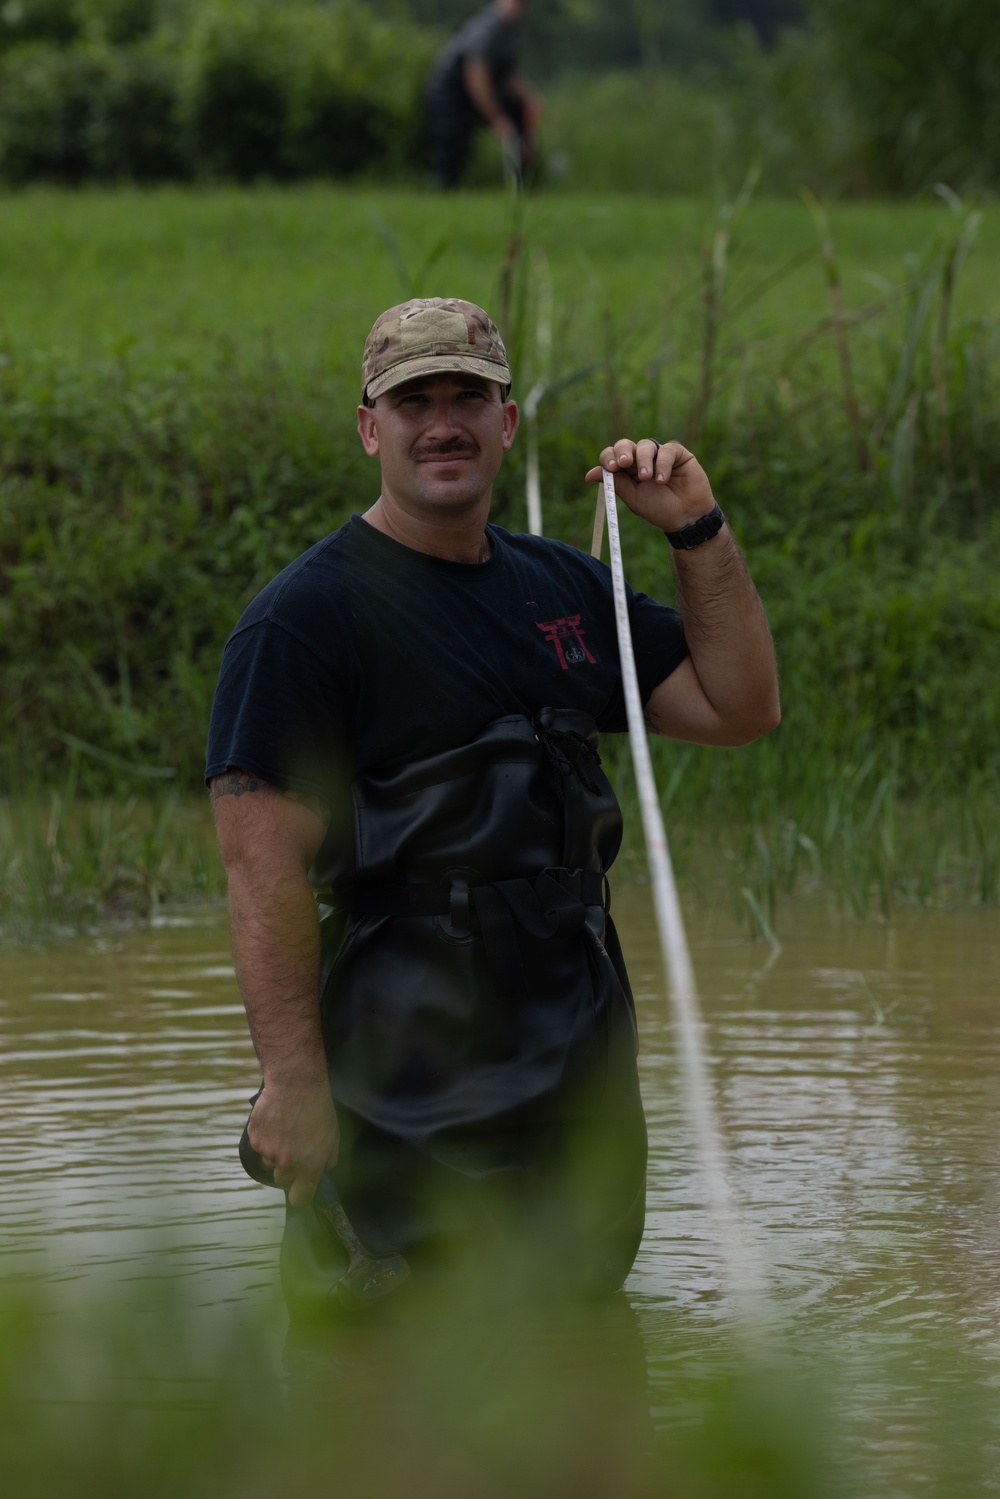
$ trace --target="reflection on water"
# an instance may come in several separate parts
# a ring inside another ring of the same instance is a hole
[[[828,1361],[845,1373],[857,1439],[917,1473],[928,1401],[951,1381],[990,1391],[1000,1376],[1000,940],[993,911],[903,912],[892,927],[858,923],[803,901],[786,909],[778,957],[719,918],[692,917],[690,938],[706,1016],[712,1074],[746,1232],[764,1263],[784,1345],[801,1356]],[[30,951],[0,950],[0,1086],[5,1104],[0,1274],[6,1282],[45,1279],[58,1295],[73,1296],[96,1282],[141,1282],[164,1249],[204,1310],[237,1303],[274,1303],[281,1216],[276,1197],[243,1178],[234,1150],[257,1074],[232,974],[221,912],[165,920],[148,931]],[[694,1149],[681,1108],[652,918],[642,888],[622,888],[615,901],[641,1015],[643,1081],[652,1141],[648,1230],[629,1288],[647,1346],[655,1408],[662,1422],[683,1422],[701,1373],[723,1345],[730,1315],[718,1252],[700,1201]],[[890,1388],[885,1381],[886,1360],[898,1346],[900,1365]]]
[[[243,1175],[234,1150],[257,1078],[256,1063],[235,985],[224,921],[216,911],[207,917],[169,918],[146,931],[69,943],[44,950],[0,950],[0,1076],[6,1127],[0,1272],[5,1278],[47,1276],[63,1281],[142,1278],[149,1256],[168,1252],[179,1275],[190,1278],[204,1304],[250,1296],[274,1277],[274,1245],[281,1234],[274,1202]]]

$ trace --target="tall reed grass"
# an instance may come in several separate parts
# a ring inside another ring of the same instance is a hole
[[[658,744],[654,753],[674,863],[685,895],[708,909],[730,908],[752,934],[774,943],[794,917],[786,902],[798,892],[823,893],[856,916],[889,919],[899,906],[995,904],[1000,897],[1000,796],[993,781],[983,777],[965,797],[936,800],[900,796],[897,775],[873,758],[847,766],[836,780],[819,773],[811,789],[795,798],[758,799],[747,814],[736,797],[714,808],[701,801],[689,806],[684,788],[695,760],[710,753]],[[178,795],[82,798],[65,789],[0,801],[0,940],[35,940],[106,924],[149,920],[169,903],[221,901],[226,889],[207,800]],[[605,742],[605,757],[626,815],[626,836],[613,881],[646,879],[637,803],[626,748]]]
[[[70,782],[61,789],[0,800],[0,939],[24,939],[90,928],[95,924],[150,919],[166,901],[219,898],[225,887],[207,804],[171,792],[150,800],[133,794],[81,799]]]
[[[684,891],[706,908],[728,906],[753,934],[773,943],[795,918],[787,900],[797,893],[821,893],[855,916],[889,919],[899,907],[915,905],[956,906],[996,903],[1000,895],[1000,800],[994,776],[984,776],[970,784],[967,795],[923,798],[901,795],[897,770],[872,755],[831,774],[827,766],[818,767],[813,783],[787,795],[721,798],[719,805],[689,804],[684,789],[695,762],[710,752],[656,746],[654,756],[674,862]],[[638,832],[638,808],[625,754],[616,751],[614,779],[626,814],[627,833],[618,877],[645,879],[645,863]]]

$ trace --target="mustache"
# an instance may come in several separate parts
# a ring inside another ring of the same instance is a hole
[[[479,446],[465,439],[459,438],[442,441],[425,443],[414,450],[414,456],[418,459],[426,457],[433,458],[464,454],[476,455],[479,451]]]

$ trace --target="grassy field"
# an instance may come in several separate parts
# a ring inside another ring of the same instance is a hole
[[[276,355],[293,372],[354,380],[364,336],[379,310],[412,289],[404,284],[377,221],[391,228],[419,295],[456,294],[496,307],[499,270],[511,229],[511,206],[501,193],[446,197],[416,192],[317,188],[64,194],[40,189],[0,198],[0,337],[17,352],[54,348],[73,361],[121,351],[154,370],[163,360],[210,358],[220,342],[250,356]],[[546,254],[553,284],[555,326],[567,328],[574,358],[586,347],[578,324],[581,310],[610,309],[625,333],[641,325],[656,339],[672,303],[689,295],[700,251],[716,222],[716,209],[705,202],[621,198],[542,197],[527,203],[524,228],[530,248]],[[812,220],[803,205],[781,201],[750,204],[740,223],[733,293],[737,299],[771,277],[776,279],[750,303],[739,323],[747,338],[794,337],[828,309]],[[948,220],[943,202],[830,207],[830,225],[839,251],[848,303],[869,303],[883,282],[903,282],[911,259]],[[1000,208],[985,214],[978,246],[960,285],[958,311],[1000,317]]]
[[[27,194],[0,197],[0,758],[5,788],[19,795],[135,796],[165,786],[195,789],[221,645],[244,604],[281,565],[374,497],[376,478],[353,432],[361,343],[377,311],[409,294],[458,293],[487,304],[504,325],[521,399],[537,380],[546,385],[536,429],[523,431],[495,491],[495,517],[515,530],[525,527],[525,448],[538,442],[547,533],[588,546],[595,497],[579,481],[605,440],[623,431],[681,435],[699,451],[747,554],[772,619],[783,675],[784,721],[780,732],[739,754],[658,747],[662,786],[681,839],[700,828],[724,829],[732,867],[721,885],[772,913],[779,892],[829,880],[861,910],[903,898],[995,899],[1000,627],[994,565],[1000,473],[1000,212],[943,202],[818,208],[789,202],[714,203],[633,198],[458,196],[319,188]],[[0,884],[8,900],[53,888],[44,812],[19,823],[36,855],[8,863]],[[668,596],[670,572],[658,537],[628,518],[624,544],[633,583]],[[128,887],[139,910],[171,888],[208,888],[199,852],[189,877],[100,878],[113,908]],[[114,843],[96,809],[94,839]]]

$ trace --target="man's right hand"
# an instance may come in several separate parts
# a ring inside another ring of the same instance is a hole
[[[310,1203],[322,1171],[337,1162],[339,1131],[329,1086],[320,1015],[320,938],[317,910],[307,872],[327,836],[327,818],[322,804],[295,791],[280,789],[248,771],[235,768],[212,780],[212,795],[220,846],[228,877],[231,936],[236,971],[265,1085],[248,1122],[248,1141],[296,1207]]]
[[[301,1082],[285,1086],[266,1084],[255,1104],[248,1123],[248,1134],[251,1144],[273,1175],[276,1185],[287,1192],[292,1206],[303,1207],[311,1202],[322,1171],[335,1167],[339,1153],[339,1125],[326,1076],[309,1086]]]

